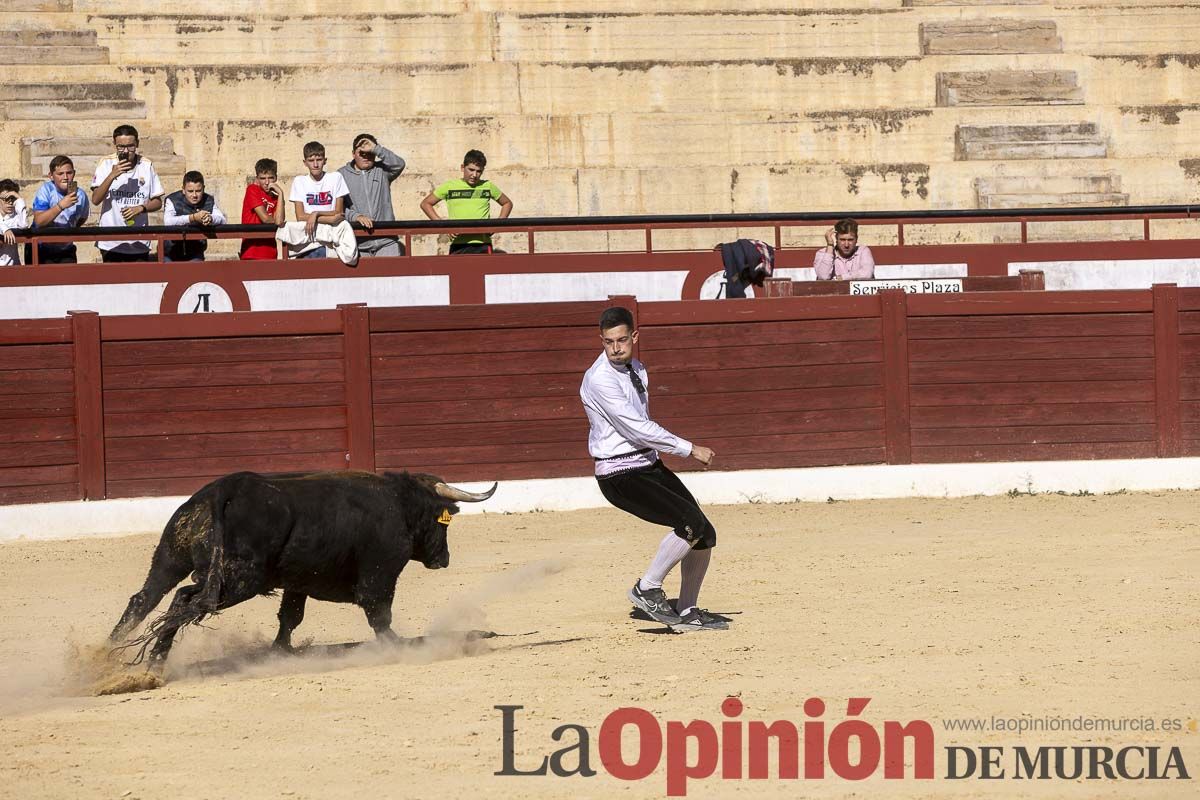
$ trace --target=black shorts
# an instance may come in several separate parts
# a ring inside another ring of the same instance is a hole
[[[59,244],[51,245],[38,244],[38,264],[72,264],[77,263],[77,249],[74,243],[63,245]],[[31,244],[26,244],[24,250],[25,265],[33,265],[33,253]]]
[[[152,260],[149,253],[127,253],[105,250],[101,250],[102,262],[107,263],[124,263],[149,262]]]
[[[479,243],[462,243],[458,244],[451,244],[449,250],[449,254],[490,254],[493,252],[491,244]]]
[[[715,547],[716,532],[693,496],[676,475],[659,460],[654,465],[597,479],[601,492],[611,504],[650,523],[671,527],[676,535],[693,544],[693,548],[699,550]]]

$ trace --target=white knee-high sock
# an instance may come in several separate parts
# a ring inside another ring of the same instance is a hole
[[[673,532],[668,532],[661,542],[658,549],[647,570],[640,580],[640,585],[643,590],[661,587],[666,576],[690,551],[690,544]]]
[[[683,615],[696,605],[701,586],[711,559],[712,547],[701,550],[692,550],[682,559],[681,568],[681,587],[677,605],[679,614]]]

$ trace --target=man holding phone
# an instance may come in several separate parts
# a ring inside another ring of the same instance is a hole
[[[148,226],[148,213],[162,209],[164,190],[151,162],[138,154],[139,135],[132,125],[120,125],[113,131],[113,140],[116,151],[115,155],[98,163],[92,184],[91,201],[101,207],[100,226],[105,227],[111,226],[144,227]],[[150,261],[151,241],[101,241],[97,243],[104,262],[129,262]]]
[[[90,204],[86,193],[78,187],[75,167],[71,158],[64,155],[56,155],[49,162],[48,180],[37,190],[32,205],[32,223],[34,228],[81,227],[86,223],[90,210]],[[77,263],[77,248],[73,242],[54,241],[38,243],[38,264]],[[25,245],[25,264],[32,264],[32,245]]]

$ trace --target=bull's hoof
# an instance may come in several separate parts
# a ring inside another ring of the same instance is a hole
[[[161,670],[151,669],[142,670],[134,669],[121,669],[99,677],[94,681],[91,687],[91,694],[101,696],[131,693],[156,689],[164,685],[165,681]]]
[[[289,642],[281,642],[277,640],[271,646],[272,652],[277,654],[292,655],[296,655],[297,651]]]
[[[405,643],[391,628],[377,632],[377,639],[380,643],[392,646],[398,646]]]

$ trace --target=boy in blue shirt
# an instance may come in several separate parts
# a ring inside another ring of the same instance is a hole
[[[50,161],[48,179],[38,190],[32,204],[33,218],[32,223],[34,228],[77,227],[84,225],[89,216],[90,206],[86,192],[77,186],[75,168],[71,159],[64,155],[57,155]],[[46,264],[77,263],[77,246],[71,242],[45,242],[38,245],[38,263]],[[32,264],[32,247],[27,244],[25,263]]]

